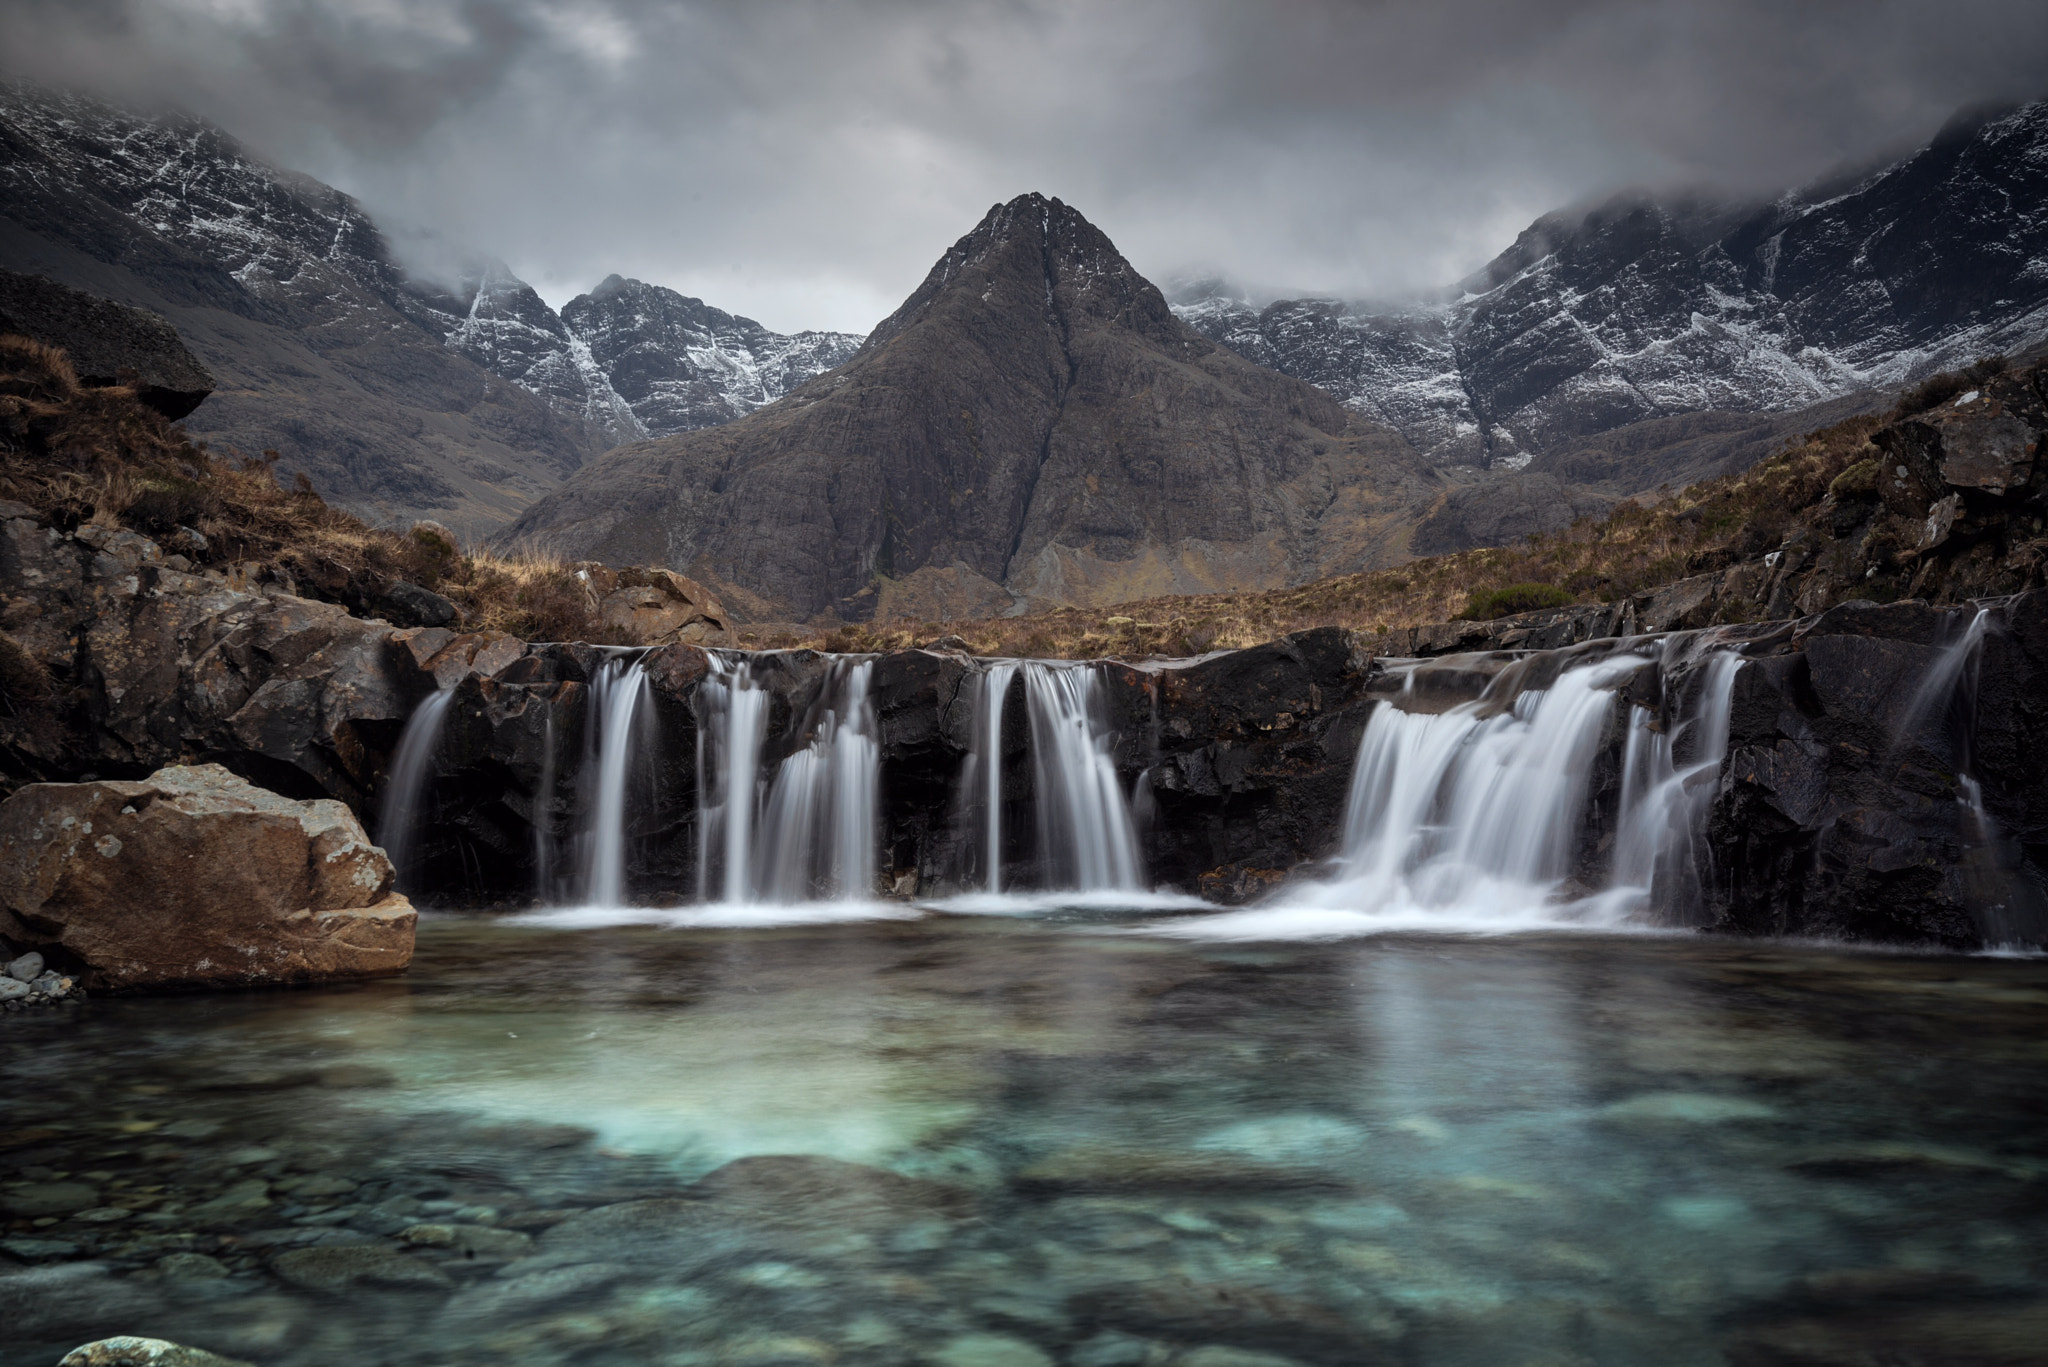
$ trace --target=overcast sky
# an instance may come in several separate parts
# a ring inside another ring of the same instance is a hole
[[[557,305],[613,271],[668,285],[778,328],[869,329],[992,204],[1031,189],[1062,197],[1092,219],[1155,281],[1186,271],[1218,271],[1254,290],[1384,296],[1446,284],[1487,261],[1538,213],[1622,188],[1692,186],[1762,192],[1926,139],[1958,105],[2048,94],[2048,5],[2039,0],[1349,0],[7,0],[0,7],[0,60],[15,73],[142,104],[171,99],[222,124],[263,155],[356,193],[378,216],[499,255]]]

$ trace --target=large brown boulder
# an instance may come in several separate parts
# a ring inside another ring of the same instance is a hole
[[[218,765],[163,768],[143,781],[29,785],[0,804],[0,935],[77,961],[89,987],[118,990],[262,985],[375,975],[403,970],[412,956],[416,915],[407,899],[391,890],[393,869],[346,806],[334,800],[294,801],[255,787]]]
[[[611,568],[593,560],[577,564],[577,576],[587,599],[605,627],[636,645],[699,644],[730,640],[728,613],[715,595],[698,581],[668,569],[657,567]]]

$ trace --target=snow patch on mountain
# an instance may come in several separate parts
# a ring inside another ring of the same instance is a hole
[[[1843,186],[1816,187],[1763,205],[1729,206],[1623,197],[1586,213],[1547,215],[1483,270],[1437,298],[1392,305],[1308,298],[1256,306],[1221,285],[1182,293],[1174,312],[1201,333],[1249,358],[1327,388],[1354,410],[1394,427],[1439,465],[1519,468],[1547,449],[1647,418],[1699,410],[1787,411],[1860,390],[1894,385],[1989,352],[2025,349],[2048,336],[2048,103],[1956,120],[1919,153]]]

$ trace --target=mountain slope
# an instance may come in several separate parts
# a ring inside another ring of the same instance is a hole
[[[755,612],[858,619],[907,611],[999,611],[1028,602],[1104,603],[1152,593],[1282,584],[1401,559],[1413,522],[1438,502],[1441,482],[1396,435],[1355,419],[1323,391],[1240,359],[1177,320],[1163,299],[1076,210],[1032,194],[992,209],[846,364],[735,423],[612,451],[521,517],[508,532],[582,557],[667,564],[739,589]]]
[[[186,421],[189,432],[252,454],[270,447],[340,501],[386,517],[432,516],[475,528],[500,522],[556,483],[596,449],[588,433],[530,394],[443,345],[431,302],[410,286],[376,227],[347,195],[257,162],[218,130],[192,119],[139,119],[87,100],[10,86],[0,92],[0,263],[164,314],[220,381],[216,392]]]
[[[1820,184],[1768,204],[1745,206],[1623,197],[1594,209],[1540,218],[1493,262],[1438,300],[1393,308],[1325,300],[1285,300],[1260,309],[1212,290],[1181,299],[1177,312],[1194,327],[1244,355],[1328,388],[1354,410],[1395,427],[1440,465],[1542,469],[1545,456],[1603,433],[1692,411],[1784,413],[1904,381],[1987,352],[2022,349],[2048,336],[2048,103],[1958,117],[1919,153],[1846,184]],[[1638,489],[1715,472],[1665,471]]]
[[[416,279],[400,263],[382,232],[353,199],[316,181],[262,164],[225,133],[195,118],[144,118],[80,97],[0,83],[0,264],[166,315],[222,383],[186,424],[194,435],[252,454],[270,447],[339,503],[386,520],[430,516],[476,532],[500,525],[596,452],[616,443],[728,421],[845,359],[860,339],[833,333],[777,334],[661,288],[612,278],[559,315],[500,262],[465,253],[446,284]]]

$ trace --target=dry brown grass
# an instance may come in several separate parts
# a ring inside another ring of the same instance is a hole
[[[81,387],[63,353],[20,337],[0,337],[0,498],[25,503],[62,530],[89,524],[138,531],[191,560],[196,568],[217,568],[369,615],[381,614],[380,599],[399,581],[414,583],[444,596],[460,608],[465,629],[504,631],[528,639],[612,641],[567,561],[547,554],[507,555],[465,549],[447,529],[425,522],[405,531],[375,527],[326,503],[302,476],[292,488],[281,487],[275,475],[276,452],[251,459],[214,453],[140,403],[130,389]],[[180,537],[181,528],[196,531],[206,542],[202,550]]]

